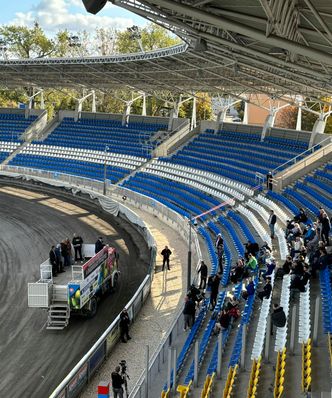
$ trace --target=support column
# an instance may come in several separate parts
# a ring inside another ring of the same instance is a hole
[[[127,103],[126,101],[126,107],[125,111],[123,115],[122,122],[122,126],[124,126],[128,125],[129,121],[130,113],[131,109],[132,101],[128,101]]]
[[[92,112],[95,113],[96,113],[96,97],[95,90],[92,90]]]
[[[314,144],[315,138],[317,134],[324,134],[325,129],[326,125],[326,118],[323,116],[326,116],[322,113],[321,113],[315,123],[313,127],[311,135],[309,144],[309,148],[311,148]]]
[[[264,124],[261,137],[261,141],[264,141],[266,134],[266,133],[274,124],[276,111],[275,108],[271,108],[269,113],[266,118]]]
[[[296,129],[297,131],[301,131],[302,129],[302,102],[300,102],[298,108],[297,120],[296,125]]]
[[[143,98],[142,109],[142,116],[146,116],[146,95],[144,92],[142,98]]]
[[[248,124],[248,102],[246,101],[244,101],[244,111],[243,120],[243,124]]]
[[[196,103],[197,101],[195,96],[193,96],[193,104],[192,111],[191,126],[191,130],[195,128],[196,126],[196,116],[197,118],[196,111]]]

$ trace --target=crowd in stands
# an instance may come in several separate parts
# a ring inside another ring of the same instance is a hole
[[[257,293],[257,297],[261,300],[270,298],[272,291],[271,279],[273,274],[278,279],[282,279],[286,275],[291,275],[290,287],[292,300],[297,292],[304,292],[310,278],[315,278],[318,271],[332,265],[332,254],[328,253],[327,246],[329,246],[329,236],[331,228],[331,222],[325,210],[321,207],[316,221],[311,222],[302,207],[293,219],[287,221],[285,236],[289,250],[289,254],[283,264],[278,264],[273,254],[272,248],[267,241],[261,247],[255,242],[248,241],[245,245],[245,252],[243,257],[239,258],[231,269],[230,280],[233,285],[242,283],[244,287],[241,296],[244,300]],[[215,243],[215,249],[218,260],[218,272],[208,277],[208,266],[202,261],[199,269],[200,279],[199,289],[193,286],[186,296],[184,313],[186,330],[193,325],[195,318],[195,312],[196,306],[199,302],[198,297],[203,298],[206,287],[210,294],[210,308],[213,312],[216,305],[223,271],[224,251],[224,242],[222,236],[218,234]],[[228,328],[232,321],[239,317],[239,301],[232,296],[223,305],[218,315],[215,330],[215,334]],[[272,318],[276,318],[276,325],[284,324],[278,319],[283,316],[281,307],[275,303],[273,309]],[[259,278],[262,284],[261,288],[256,292],[256,286],[253,278]]]

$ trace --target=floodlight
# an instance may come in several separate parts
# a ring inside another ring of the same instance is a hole
[[[86,9],[89,13],[96,14],[106,5],[107,1],[108,0],[83,0],[83,3]]]

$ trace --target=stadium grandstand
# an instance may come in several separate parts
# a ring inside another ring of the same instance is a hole
[[[182,242],[185,248],[175,270],[165,271],[154,261],[152,272],[129,301],[129,315],[134,319],[131,344],[120,344],[119,317],[102,331],[94,332],[91,346],[76,350],[82,359],[70,362],[70,369],[59,376],[56,385],[48,380],[33,397],[113,397],[111,378],[115,361],[126,359],[131,379],[127,381],[126,370],[122,362],[123,390],[128,382],[130,398],[288,397],[332,397],[332,136],[325,133],[327,121],[332,112],[332,4],[324,0],[143,0],[112,0],[114,4],[168,29],[182,40],[181,44],[148,52],[73,58],[0,59],[0,90],[31,87],[33,95],[24,109],[0,108],[0,166],[1,184],[47,189],[72,192],[76,200],[97,199],[104,210],[116,215],[122,212],[127,223],[143,228],[145,241],[156,239],[158,254],[162,248],[157,235],[151,238],[147,231],[153,231],[153,219],[172,231],[174,241]],[[74,110],[62,109],[49,119],[44,106],[43,91],[50,88],[59,90],[78,87],[83,93]],[[157,313],[143,302],[154,288],[169,303],[178,288],[181,304],[168,310],[171,321],[164,329],[158,324]],[[98,95],[129,88],[133,92],[122,114],[98,112]],[[223,100],[214,120],[196,120],[196,107],[200,91]],[[147,114],[146,98],[156,96],[161,89],[172,93],[172,108],[168,115],[152,116]],[[274,126],[277,113],[288,107],[297,107],[296,129],[279,128]],[[265,119],[261,125],[248,124],[250,104],[265,109]],[[237,102],[244,104],[241,122],[231,122],[226,118],[230,107]],[[108,2],[100,0],[82,0],[87,10],[95,14]],[[317,117],[311,132],[302,130],[302,117],[305,112]],[[179,107],[186,101],[191,101],[191,118],[179,118]],[[202,260],[208,265],[207,285],[202,289]],[[142,115],[131,113],[131,108],[138,98],[142,103]],[[178,280],[175,290],[162,291],[161,285]],[[193,304],[189,329],[183,322],[189,310],[189,302]],[[40,109],[34,109],[33,98],[41,96]],[[91,101],[91,112],[81,110],[86,101]],[[154,341],[159,326],[162,338]],[[117,296],[126,295],[127,284]],[[67,297],[61,304],[70,309]],[[150,318],[155,322],[154,326],[146,326]],[[129,277],[131,272],[129,265],[124,274]]]

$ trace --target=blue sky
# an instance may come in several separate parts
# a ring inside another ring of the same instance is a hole
[[[124,29],[133,25],[145,25],[146,21],[138,16],[108,2],[102,11],[95,16],[87,13],[81,0],[15,0],[9,1],[1,0],[0,3],[6,2],[6,5],[2,4],[0,16],[0,25],[11,24],[31,26],[36,19],[49,35],[56,33],[60,29],[67,29],[71,31],[83,31],[81,30],[93,31],[97,27]]]

